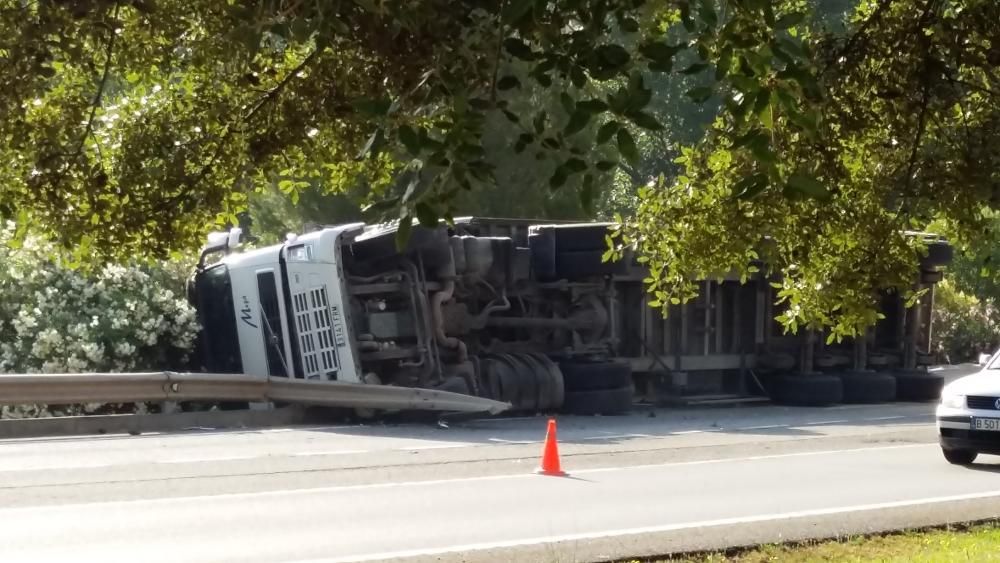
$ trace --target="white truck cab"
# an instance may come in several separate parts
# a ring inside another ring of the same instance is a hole
[[[363,224],[348,224],[323,229],[297,237],[291,235],[285,243],[239,253],[230,252],[239,246],[240,230],[234,229],[229,236],[213,235],[204,249],[188,293],[201,318],[208,370],[220,372],[358,383],[360,370],[350,327],[350,310],[345,305],[346,287],[340,247],[363,231]],[[217,262],[206,265],[206,257],[223,254]]]

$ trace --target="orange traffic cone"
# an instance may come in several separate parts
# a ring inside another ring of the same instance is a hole
[[[558,450],[555,419],[550,419],[548,425],[541,463],[541,467],[537,471],[538,474],[553,476],[566,476],[567,474],[561,468]]]

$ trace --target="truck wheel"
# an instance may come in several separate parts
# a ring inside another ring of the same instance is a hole
[[[969,465],[973,463],[979,454],[975,451],[960,449],[946,449],[942,448],[943,455],[949,463],[957,465]]]
[[[546,390],[536,373],[533,365],[529,363],[522,357],[516,354],[502,354],[503,358],[515,373],[519,382],[519,392],[520,400],[515,406],[526,411],[536,411],[542,408],[543,395]]]
[[[772,378],[769,387],[769,393],[773,401],[779,404],[794,406],[822,406],[838,403],[843,400],[844,390],[841,379],[833,375],[816,374],[818,375],[777,375]]]
[[[618,389],[632,384],[632,374],[631,367],[625,362],[599,362],[593,363],[569,361],[560,364],[567,392],[601,390]]]
[[[846,372],[836,374],[840,379],[843,385],[843,403],[879,403],[895,401],[897,389],[896,380],[892,375],[881,373]]]
[[[553,226],[556,252],[598,251],[602,253],[607,249],[606,237],[609,233],[609,225],[596,224],[596,225]]]
[[[548,357],[543,354],[538,353],[528,354],[542,365],[546,371],[550,381],[552,392],[552,403],[550,408],[554,409],[558,409],[562,407],[565,399],[565,381],[564,376],[559,366]]]
[[[625,414],[631,410],[635,391],[634,386],[630,385],[616,389],[583,391],[567,391],[563,408],[566,413],[581,415],[608,415]]]
[[[904,401],[922,402],[935,401],[939,399],[944,385],[944,377],[917,371],[901,371],[893,374],[896,380],[897,388],[897,400]]]

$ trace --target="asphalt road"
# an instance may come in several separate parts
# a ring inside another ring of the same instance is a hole
[[[174,434],[1,441],[0,451],[0,556],[14,560],[137,561],[354,561],[359,560],[586,561],[887,529],[1000,515],[1000,465],[987,455],[972,469],[947,465],[937,448],[931,404],[896,404],[804,410],[771,406],[704,410],[641,410],[627,417],[560,418],[559,438],[566,478],[534,475],[546,423],[544,418],[490,420],[458,423],[448,428],[423,425],[316,427],[220,432],[204,429]]]

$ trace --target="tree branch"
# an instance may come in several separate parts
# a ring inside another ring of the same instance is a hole
[[[895,0],[882,0],[872,13],[862,24],[854,34],[848,39],[843,48],[837,52],[823,70],[821,74],[825,73],[831,65],[850,54],[859,44],[867,41],[867,32],[872,25],[881,19],[884,14]]]
[[[244,124],[249,121],[266,105],[278,97],[280,93],[295,76],[313,62],[322,49],[316,48],[308,55],[291,71],[275,86],[264,95],[243,119]]]
[[[117,36],[114,26],[112,26],[110,36],[106,48],[106,58],[100,82],[91,105],[91,109],[84,133],[72,157],[75,158],[81,155],[87,138],[93,133],[93,125],[97,111],[101,104],[106,84],[109,77],[111,67],[114,48]],[[116,1],[112,17],[116,22],[118,18],[119,3]]]

